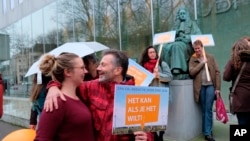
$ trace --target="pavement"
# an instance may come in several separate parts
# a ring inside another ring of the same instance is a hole
[[[230,114],[228,114],[229,118],[229,122],[226,124],[224,124],[216,120],[214,116],[214,121],[213,134],[216,141],[229,141],[229,128],[230,124],[237,124],[237,120],[236,117]],[[23,129],[24,127],[17,126],[9,123],[3,122],[5,121],[0,120],[0,141],[7,135],[12,132],[19,129]],[[201,133],[201,135],[194,138],[188,141],[204,141],[204,137]],[[174,140],[166,139],[163,141],[176,141]]]
[[[214,121],[213,134],[215,140],[218,141],[229,141],[229,124],[224,124],[218,121]],[[195,138],[190,140],[191,141],[204,141],[204,137],[205,136],[201,135]]]
[[[14,131],[19,129],[23,129],[24,127],[17,126],[12,124],[8,123],[5,122],[0,119],[0,141],[2,141],[3,138],[10,133]]]
[[[216,119],[215,114],[214,112],[214,116],[213,133],[214,139],[217,141],[229,141],[230,133],[229,135],[230,130],[228,129],[230,129],[230,125],[231,125],[235,124],[234,125],[238,124],[237,121],[237,120],[236,116],[229,113],[228,114],[229,120],[227,124],[223,124],[223,123],[217,120]],[[189,141],[204,141],[204,136],[202,135],[198,136],[193,139]]]
[[[228,113],[229,120],[227,124],[223,124],[223,123],[217,120],[216,121],[215,114],[214,112],[213,124],[214,122],[213,127],[213,135],[215,140],[218,141],[227,141],[231,140],[228,138],[230,137],[229,134],[230,125],[235,124],[233,125],[237,124],[237,120],[236,116],[232,115],[233,114]],[[188,141],[205,141],[204,136],[203,134],[200,135]],[[175,140],[165,139],[164,141],[177,141]]]

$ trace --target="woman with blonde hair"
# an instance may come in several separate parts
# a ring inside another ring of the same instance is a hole
[[[83,102],[78,96],[76,92],[77,86],[83,83],[84,76],[87,71],[83,62],[81,58],[75,54],[71,53],[62,53],[57,57],[47,54],[43,59],[40,65],[40,69],[42,73],[51,75],[53,79],[61,83],[61,90],[66,98],[67,102],[64,101],[58,98],[58,104],[61,108],[56,110],[52,112],[47,112],[43,110],[40,119],[35,141],[50,141],[54,140],[59,141],[83,141],[81,140],[93,141],[95,140],[93,130],[92,118],[91,114],[89,110]]]

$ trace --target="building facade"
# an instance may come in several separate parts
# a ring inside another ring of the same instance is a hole
[[[191,18],[196,21],[203,34],[212,34],[215,42],[215,47],[205,49],[214,55],[219,64],[221,72],[223,72],[224,66],[230,56],[232,46],[235,41],[243,36],[250,35],[250,20],[249,16],[250,10],[250,0],[198,0],[125,0],[44,0],[40,1],[28,0],[0,0],[0,40],[1,44],[0,63],[0,71],[3,75],[6,86],[5,96],[9,99],[12,97],[22,97],[28,99],[32,77],[24,77],[29,67],[43,54],[67,42],[96,41],[104,44],[112,48],[126,51],[130,57],[138,60],[144,48],[152,44],[153,35],[156,33],[170,31],[173,26],[175,18],[175,14],[179,7],[184,6],[189,10]],[[222,87],[222,92],[227,94],[230,83],[223,82]]]

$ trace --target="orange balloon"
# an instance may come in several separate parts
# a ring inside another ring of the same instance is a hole
[[[36,131],[32,129],[20,129],[15,131],[14,131],[5,136],[2,141],[32,141],[34,140],[36,135]]]

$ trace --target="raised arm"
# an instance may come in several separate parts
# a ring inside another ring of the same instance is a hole
[[[54,107],[56,108],[54,109],[58,109],[58,104],[57,97],[61,96],[60,97],[63,101],[67,101],[66,100],[63,94],[60,90],[59,87],[60,89],[61,85],[59,82],[55,81],[50,81],[47,86],[48,91],[45,102],[44,103],[44,108],[46,112],[51,111],[49,112],[53,111]]]

